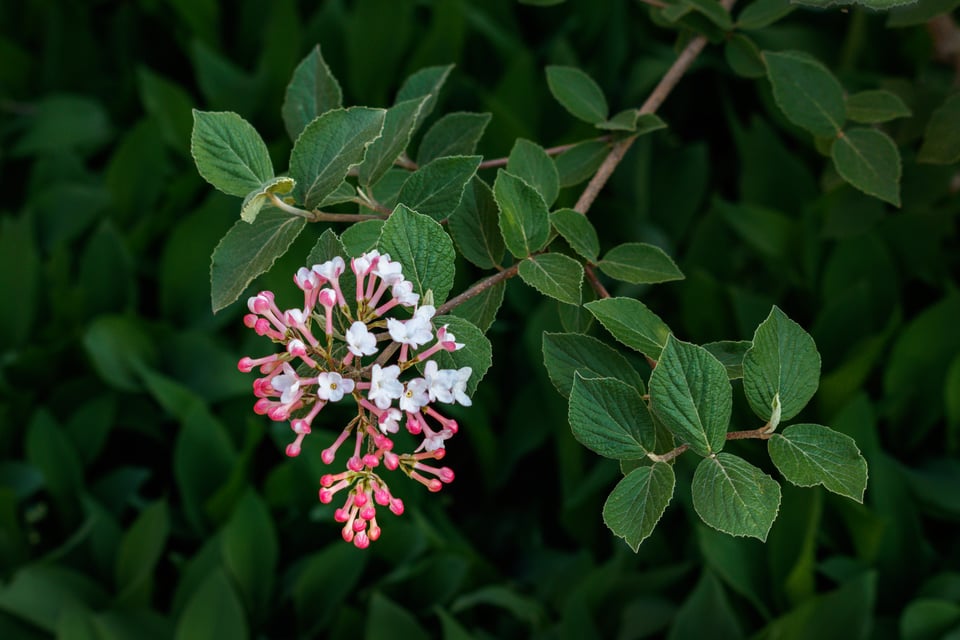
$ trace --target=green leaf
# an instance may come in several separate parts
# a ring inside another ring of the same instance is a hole
[[[460,317],[451,315],[436,316],[433,320],[434,326],[439,327],[448,324],[448,331],[456,337],[456,341],[464,344],[463,348],[450,352],[442,350],[435,355],[431,359],[436,361],[440,369],[458,369],[470,366],[473,371],[467,383],[467,392],[471,397],[492,363],[492,345],[481,330],[470,322]]]
[[[609,458],[628,460],[644,458],[655,445],[655,432],[652,418],[639,390],[614,378],[584,378],[577,372],[574,377],[569,400],[568,419],[574,436],[583,445],[595,453]]]
[[[901,161],[899,152],[893,140],[886,134],[876,129],[856,128],[845,132],[832,144],[831,155],[837,172],[851,185],[864,192],[899,207],[900,203],[899,185],[901,176]]]
[[[918,162],[934,164],[952,164],[960,161],[960,93],[955,93],[949,97],[932,113],[926,128],[923,142],[917,157]]]
[[[294,198],[307,209],[313,209],[340,185],[350,168],[362,161],[369,146],[383,131],[385,110],[362,107],[353,107],[348,109],[337,109],[326,112],[309,123],[295,141],[290,156],[290,175],[296,182]]]
[[[481,160],[481,156],[452,156],[439,158],[420,168],[405,180],[396,201],[437,221],[446,219],[452,215],[459,205],[466,185],[474,176]]]
[[[340,108],[342,104],[342,92],[338,82],[331,72],[322,56],[320,46],[316,45],[311,51],[297,66],[287,87],[281,113],[288,134],[291,140],[296,140],[307,125],[317,117],[331,110]]]
[[[716,0],[680,0],[679,6],[686,6],[707,18],[712,23],[724,31],[732,31],[733,24],[728,10]]]
[[[853,438],[821,425],[811,424],[797,424],[786,428],[782,433],[773,435],[768,442],[768,449],[771,459],[786,479],[795,485],[807,487],[821,484],[828,490],[862,503],[867,481],[867,464]]]
[[[719,341],[701,345],[723,364],[727,372],[728,378],[732,380],[743,377],[743,363],[745,355],[752,346],[753,343],[749,341]]]
[[[650,535],[662,516],[672,498],[675,484],[675,476],[671,464],[657,462],[651,466],[640,467],[632,471],[621,480],[607,498],[603,508],[603,520],[615,535],[624,539],[635,553],[638,549],[640,544]]]
[[[35,328],[34,322],[39,298],[42,269],[40,252],[34,241],[33,222],[28,216],[13,218],[3,216],[0,220],[0,291],[5,292],[0,298],[0,314],[4,319],[4,330],[0,340],[0,351],[25,344],[28,337]]]
[[[475,153],[476,147],[492,117],[490,113],[455,112],[446,114],[437,120],[425,133],[420,143],[416,161],[421,166],[441,157],[450,156],[471,155]]]
[[[638,136],[662,129],[667,128],[667,124],[656,114],[641,114],[639,110],[635,109],[628,109],[620,112],[608,120],[595,125],[597,128],[607,130],[632,132]]]
[[[45,488],[54,501],[60,521],[66,526],[74,525],[79,518],[79,495],[83,488],[83,465],[76,450],[64,432],[45,409],[38,409],[26,427],[25,442],[25,460],[43,474]]]
[[[337,256],[345,257],[348,255],[354,256],[346,250],[344,245],[333,230],[328,228],[319,237],[309,253],[304,263],[308,266],[325,262],[332,259]],[[357,223],[346,229],[345,233],[354,227],[364,223]],[[376,236],[379,237],[379,230]],[[370,248],[375,247],[374,243]]]
[[[550,213],[550,223],[557,231],[579,255],[591,262],[596,262],[600,250],[598,235],[593,225],[586,216],[572,209],[560,209]]]
[[[422,297],[432,289],[436,306],[444,302],[453,284],[456,256],[452,241],[439,223],[429,217],[416,212],[403,205],[398,206],[384,224],[378,244],[379,251],[387,253],[403,266],[404,277],[414,284],[414,290]]]
[[[463,302],[453,309],[451,313],[469,321],[483,332],[486,333],[495,320],[503,301],[506,286],[506,282],[499,282],[493,286],[485,289],[479,294]]]
[[[503,257],[505,247],[499,226],[499,211],[491,188],[476,175],[465,188],[459,205],[449,219],[448,228],[464,258],[483,269],[490,269],[498,267]]]
[[[164,141],[170,146],[182,152],[189,152],[187,142],[191,135],[193,98],[180,86],[153,72],[145,67],[139,67],[137,73],[139,95],[145,111],[158,122]]]
[[[329,615],[336,611],[343,601],[354,589],[362,574],[370,556],[352,545],[326,545],[323,549],[308,556],[297,566],[301,569],[297,574],[291,586],[291,594],[298,621],[303,621],[317,625],[325,623]]]
[[[196,590],[180,616],[177,624],[175,640],[199,640],[207,638],[219,637],[243,640],[249,638],[249,630],[243,607],[223,570],[216,568]]]
[[[677,437],[680,442],[689,444],[691,449],[700,455],[706,456],[714,454],[723,448],[732,410],[732,388],[723,365],[703,347],[678,340],[670,335],[649,381],[650,408],[667,429]]]
[[[138,374],[143,366],[156,360],[157,351],[155,341],[144,329],[140,321],[132,317],[113,315],[100,315],[90,324],[82,338],[84,348],[100,378],[110,386],[123,391],[131,392],[141,390]]]
[[[499,225],[507,247],[514,256],[521,259],[543,248],[549,239],[550,229],[548,208],[541,195],[532,187],[520,178],[500,169],[494,184],[493,191],[499,210]]]
[[[905,607],[901,616],[899,626],[899,637],[905,640],[921,640],[956,639],[956,630],[960,628],[960,605],[945,599],[921,596],[914,599]]]
[[[632,298],[614,297],[589,302],[584,305],[617,340],[654,360],[659,360],[662,348],[666,345],[670,330],[664,322],[641,302]]]
[[[754,0],[741,11],[737,19],[736,26],[742,29],[753,30],[765,28],[789,14],[796,8],[789,0]]]
[[[148,606],[151,600],[152,581],[156,567],[166,544],[170,529],[169,509],[165,501],[161,499],[143,510],[124,535],[117,553],[115,572],[115,581],[118,594],[118,600],[126,606]]]
[[[769,422],[773,428],[783,420],[788,420],[798,414],[812,397],[819,386],[820,366],[820,357],[813,339],[796,323],[789,318],[775,305],[768,316],[758,327],[753,338],[753,346],[747,351],[743,361],[743,388],[749,404],[758,417]]]
[[[559,66],[547,66],[546,71],[547,82],[550,91],[556,100],[570,113],[577,118],[591,124],[597,124],[606,120],[609,110],[606,99],[601,89],[591,77],[581,70],[573,67]]]
[[[610,144],[602,140],[590,140],[576,144],[558,156],[554,160],[557,167],[559,178],[559,183],[562,188],[574,186],[592,177],[607,156],[610,150]]]
[[[365,220],[355,223],[343,231],[341,238],[346,256],[357,257],[377,247],[385,220]],[[343,253],[333,255],[345,255]]]
[[[506,169],[510,173],[522,179],[531,186],[541,195],[548,207],[552,205],[556,199],[559,192],[559,178],[556,166],[554,162],[542,147],[528,140],[522,139],[517,139],[510,153]]]
[[[610,378],[619,380],[643,393],[644,387],[643,380],[625,357],[616,350],[597,339],[586,335],[575,333],[555,333],[543,332],[543,349],[544,365],[553,384],[561,395],[568,397],[571,391],[575,372],[585,378]]]
[[[407,610],[384,597],[378,592],[374,592],[365,619],[366,624],[364,640],[392,640],[396,638],[402,638],[412,640],[427,640],[431,637],[417,621],[416,617]]]
[[[709,635],[712,640],[735,640],[747,637],[735,611],[728,598],[724,587],[711,571],[703,571],[698,582],[674,616],[667,640],[680,640],[699,637],[703,634],[704,622],[709,620]]]
[[[266,145],[254,127],[234,112],[208,112],[193,110],[194,122],[191,138],[191,153],[201,176],[214,187],[227,194],[242,197],[274,178],[274,171]]]
[[[428,67],[421,69],[409,76],[403,83],[396,96],[396,103],[416,98],[430,96],[426,102],[421,108],[418,114],[414,130],[430,115],[435,107],[439,93],[455,65]]]
[[[406,150],[418,120],[418,114],[429,97],[421,97],[400,102],[386,111],[382,135],[371,143],[368,148],[362,164],[359,167],[359,185],[366,186],[374,184],[392,167],[399,156]]]
[[[767,72],[760,50],[753,40],[742,34],[735,34],[726,41],[724,48],[725,61],[736,74],[746,78],[754,79],[764,77]]]
[[[781,496],[779,484],[771,477],[739,457],[725,452],[702,459],[695,472],[691,486],[694,509],[706,524],[720,531],[735,536],[750,536],[765,541],[770,528],[778,513]]]
[[[72,95],[54,94],[42,98],[32,105],[31,111],[25,118],[27,126],[24,132],[12,149],[11,154],[15,156],[33,155],[68,150],[76,150],[85,154],[98,148],[108,141],[111,136],[111,125],[104,105],[88,98]]]
[[[263,501],[254,491],[248,490],[238,502],[230,519],[224,528],[221,540],[221,549],[224,566],[244,597],[250,611],[265,614],[271,597],[279,553],[277,535],[271,515]]]
[[[241,220],[236,222],[221,240],[213,252],[211,268],[211,294],[213,311],[217,312],[237,300],[253,279],[270,268],[279,256],[284,254],[306,225],[305,219],[270,208],[260,214],[255,222],[249,224]]]
[[[277,177],[272,179],[257,189],[247,195],[242,203],[240,216],[245,222],[252,223],[254,222],[262,207],[270,201],[270,195],[273,194],[280,196],[290,193],[293,189],[295,185],[294,181],[290,178],[286,177]]]
[[[597,263],[600,269],[607,275],[613,278],[635,284],[646,284],[659,283],[683,279],[683,275],[675,263],[664,251],[657,247],[646,243],[626,243],[617,246],[612,249]]]
[[[522,261],[519,266],[519,275],[523,281],[543,294],[569,304],[578,305],[581,300],[581,289],[584,272],[581,264],[570,257],[557,253],[549,253],[536,255]]]
[[[773,52],[765,51],[763,55],[775,100],[780,108],[791,122],[815,135],[829,137],[838,135],[845,121],[846,109],[841,85],[828,69],[808,54],[798,51]]]
[[[910,110],[899,96],[891,92],[883,90],[870,90],[856,93],[846,97],[846,112],[848,119],[862,123],[880,123],[889,121],[897,118],[908,117],[912,115]]]

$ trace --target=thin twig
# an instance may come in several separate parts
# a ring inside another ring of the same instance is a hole
[[[516,275],[520,265],[519,261],[510,267],[479,281],[467,289],[457,296],[447,301],[437,309],[437,315],[443,315],[464,302],[499,283]]]
[[[725,435],[725,440],[756,439],[766,440],[771,438],[774,434],[766,432],[766,425],[758,429],[729,432]],[[689,444],[683,444],[663,454],[648,453],[647,457],[656,462],[667,462],[677,457],[689,449]]]
[[[611,297],[609,293],[600,281],[592,264],[586,264],[584,267],[585,275],[588,282],[600,298],[607,298]]]
[[[544,151],[550,156],[554,156],[559,155],[584,142],[597,141],[606,142],[610,141],[611,136],[607,135],[576,143],[571,143],[548,148]],[[502,167],[507,165],[509,157],[502,157],[484,161],[480,163],[478,169],[484,169]]]

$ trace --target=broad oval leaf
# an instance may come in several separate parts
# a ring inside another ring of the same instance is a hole
[[[552,159],[540,145],[525,139],[517,139],[510,153],[506,169],[510,173],[522,179],[534,188],[543,198],[549,208],[556,199],[559,192],[559,175],[555,164]]]
[[[423,136],[418,149],[417,158],[417,163],[422,166],[440,157],[466,155],[473,155],[479,142],[492,116],[488,113],[455,112],[446,114],[433,123]]]
[[[859,92],[851,95],[846,98],[847,117],[851,120],[862,123],[880,123],[899,118],[911,116],[911,111],[899,96],[889,91],[883,90],[869,90]]]
[[[548,207],[539,193],[522,179],[501,169],[498,173],[493,188],[494,196],[499,209],[499,224],[506,246],[515,257],[522,259],[543,248],[549,239],[550,228]]]
[[[328,111],[342,107],[342,89],[323,58],[320,47],[316,45],[311,51],[297,66],[287,87],[281,113],[288,134],[291,140],[296,140],[305,127],[317,117]]]
[[[557,253],[545,253],[536,255],[522,261],[519,266],[519,275],[523,281],[543,294],[568,304],[579,305],[581,301],[581,289],[584,273],[582,265],[575,260],[565,255]]]
[[[828,69],[810,55],[799,51],[772,52],[766,51],[763,55],[776,102],[790,121],[815,135],[822,136],[836,136],[844,124],[846,112],[842,86]]]
[[[670,328],[654,313],[638,300],[624,297],[612,297],[589,302],[584,305],[605,328],[621,343],[642,353],[652,360],[658,360],[670,334]]]
[[[499,211],[491,189],[480,177],[475,176],[464,189],[460,204],[448,220],[448,228],[463,257],[482,269],[491,269],[499,266],[503,257],[505,246],[499,226]]]
[[[253,223],[263,206],[269,202],[271,194],[280,196],[290,193],[295,185],[294,181],[288,177],[276,177],[266,183],[246,196],[242,204],[240,216],[242,220],[249,223]]]
[[[836,171],[849,183],[859,190],[899,207],[900,198],[901,159],[897,146],[887,134],[876,129],[856,128],[844,132],[832,145],[831,154]]]
[[[553,384],[564,397],[568,397],[572,388],[575,372],[585,378],[615,378],[644,393],[643,379],[622,354],[596,338],[578,333],[555,333],[543,332],[543,347],[544,365]]]
[[[278,541],[273,519],[262,499],[250,489],[238,502],[230,519],[224,528],[221,541],[221,550],[224,565],[239,589],[251,611],[263,614],[271,596],[278,558]]]
[[[749,404],[758,417],[768,422],[776,412],[775,399],[779,401],[779,420],[787,420],[798,414],[814,394],[819,386],[820,366],[820,357],[813,339],[796,323],[789,318],[775,305],[766,319],[758,327],[753,338],[753,345],[743,357],[743,388]]]
[[[415,72],[405,79],[396,96],[396,104],[414,98],[429,97],[423,105],[417,115],[417,120],[414,126],[414,131],[431,114],[435,106],[440,92],[454,66],[450,65],[426,67]]]
[[[191,138],[191,152],[200,175],[215,188],[230,195],[244,197],[274,177],[274,171],[266,145],[252,125],[234,112],[206,112],[193,109],[194,123]]]
[[[418,114],[428,99],[428,96],[403,101],[386,110],[382,134],[369,145],[363,161],[358,170],[358,181],[361,186],[368,186],[374,184],[382,178],[406,149],[418,120]]]
[[[615,378],[584,378],[577,372],[574,377],[568,408],[568,418],[573,434],[578,441],[593,452],[606,457],[621,460],[642,459],[655,447],[655,436],[653,420],[639,390]]]
[[[675,484],[675,475],[671,464],[658,462],[650,466],[645,466],[634,469],[618,483],[605,502],[602,513],[604,521],[614,534],[623,539],[635,553],[640,544],[650,535],[662,516],[672,498]]]
[[[558,172],[560,187],[568,187],[577,185],[593,176],[608,154],[611,148],[610,143],[603,140],[588,140],[574,145],[559,155],[554,159]]]
[[[960,101],[960,93],[954,93],[943,102],[931,115],[926,128],[923,143],[917,156],[918,162],[937,164],[952,164],[960,160]]]
[[[305,219],[271,208],[262,212],[252,224],[239,220],[224,236],[213,252],[211,268],[211,294],[213,311],[217,312],[235,301],[254,278],[268,270],[279,256],[284,254],[306,225]]]
[[[600,250],[598,235],[593,225],[586,216],[572,209],[566,208],[550,213],[550,223],[568,243],[574,251],[590,262],[596,262]]]
[[[735,536],[750,536],[764,541],[778,513],[781,497],[780,486],[774,479],[743,459],[728,453],[721,453],[702,459],[695,472],[691,486],[694,509],[706,524],[720,531]]]
[[[403,265],[403,276],[414,284],[414,290],[422,297],[432,289],[436,306],[444,302],[453,284],[456,256],[452,241],[438,222],[403,205],[398,205],[383,226],[378,244],[378,249]]]
[[[659,283],[683,279],[684,275],[679,269],[673,259],[658,247],[644,243],[631,242],[618,245],[607,252],[597,265],[607,275],[613,278],[635,284],[648,284]]]
[[[699,455],[709,456],[723,449],[732,410],[732,389],[724,366],[703,347],[678,340],[670,335],[650,379],[649,388],[651,409],[667,429]]]
[[[297,182],[294,192],[295,199],[307,209],[312,209],[338,188],[350,168],[362,161],[370,143],[382,134],[386,110],[361,107],[352,107],[347,109],[335,109],[320,115],[306,126],[294,143],[290,156],[290,176]]]
[[[786,428],[783,432],[772,436],[767,444],[771,459],[786,479],[795,485],[807,487],[821,484],[830,491],[862,503],[868,476],[867,464],[853,438],[824,426],[813,424],[797,424]]]
[[[439,158],[420,168],[408,177],[402,186],[396,201],[435,220],[443,220],[449,218],[459,206],[466,185],[474,176],[481,161],[481,156],[451,156]]]
[[[570,113],[579,119],[592,124],[603,123],[607,118],[609,111],[606,99],[601,89],[591,77],[578,68],[563,66],[547,66],[546,73],[548,86],[555,99]]]

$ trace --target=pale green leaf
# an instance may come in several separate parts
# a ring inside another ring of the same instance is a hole
[[[358,181],[361,186],[369,186],[379,181],[406,149],[418,119],[418,114],[429,97],[420,97],[398,103],[387,110],[381,136],[371,143],[358,170]]]
[[[813,424],[797,424],[786,428],[782,433],[775,433],[768,442],[768,449],[771,459],[786,479],[795,485],[807,487],[822,484],[826,489],[862,503],[867,481],[867,465],[854,440],[850,437],[824,426]]]
[[[848,119],[862,123],[880,123],[903,117],[909,117],[912,113],[899,96],[891,92],[883,90],[868,90],[849,95],[846,100],[846,111]]]
[[[935,164],[952,164],[960,161],[960,93],[954,93],[932,113],[926,128],[923,143],[917,157],[919,162]]]
[[[342,104],[342,92],[339,84],[324,60],[318,44],[297,66],[287,87],[281,113],[287,131],[291,140],[296,140],[305,127],[317,117],[331,110],[340,108]]]
[[[743,388],[749,404],[757,416],[766,421],[776,414],[779,405],[779,420],[788,420],[800,412],[819,387],[820,357],[813,339],[795,322],[790,319],[775,305],[768,316],[758,327],[753,338],[753,346],[747,351],[743,361]]]
[[[846,111],[842,86],[827,68],[807,53],[796,51],[773,52],[765,51],[763,55],[775,100],[780,108],[791,122],[815,135],[822,136],[837,136],[845,121]]]
[[[661,249],[653,245],[642,243],[625,243],[615,247],[605,254],[603,258],[597,264],[604,273],[612,278],[635,284],[646,284],[659,283],[683,279],[683,275],[672,259]]]
[[[550,228],[548,207],[539,193],[522,179],[501,169],[498,173],[492,190],[499,209],[499,225],[507,247],[516,258],[524,258],[544,247],[549,239]]]
[[[576,185],[590,178],[597,170],[610,151],[610,144],[602,140],[590,140],[577,144],[557,156],[554,160],[558,170],[559,183],[562,188]]]
[[[478,385],[492,364],[492,345],[481,330],[471,322],[461,317],[453,315],[434,316],[433,323],[436,327],[447,325],[449,334],[453,335],[458,343],[463,343],[464,347],[451,352],[442,350],[429,359],[436,361],[440,369],[458,369],[469,366],[473,371],[467,382],[467,394],[472,396]],[[419,363],[418,367],[421,371],[426,363]]]
[[[775,480],[741,458],[726,452],[702,459],[695,472],[691,486],[694,509],[705,523],[718,530],[734,536],[750,536],[765,541],[770,528],[778,513],[781,497],[780,486]]]
[[[591,124],[601,123],[607,119],[609,110],[606,99],[601,89],[591,77],[581,70],[573,67],[559,66],[547,66],[546,73],[548,86],[555,99],[570,113],[577,118]]]
[[[584,305],[617,340],[654,360],[659,359],[662,349],[666,345],[670,330],[664,322],[641,302],[632,298],[614,297],[589,302]]]
[[[556,199],[559,192],[559,178],[556,166],[552,159],[541,146],[528,140],[522,139],[517,139],[510,153],[506,169],[510,173],[522,179],[531,186],[541,195],[548,207],[552,205]]]
[[[445,220],[453,214],[459,205],[466,185],[474,176],[481,160],[481,156],[450,156],[439,158],[418,169],[404,183],[397,198],[397,202],[436,220]]]
[[[581,289],[584,272],[581,264],[575,260],[565,255],[556,253],[547,253],[533,256],[522,261],[519,266],[519,275],[523,281],[543,294],[568,304],[579,304],[581,300]]]
[[[245,197],[241,206],[240,219],[249,223],[253,223],[263,206],[270,202],[270,195],[273,194],[280,196],[290,193],[293,189],[295,185],[294,180],[288,177],[276,177],[263,184],[261,187],[251,192]]]
[[[254,127],[234,112],[208,112],[193,110],[194,123],[191,139],[191,153],[201,176],[215,188],[230,195],[244,197],[274,177],[274,171],[266,145]]]
[[[586,216],[572,209],[560,209],[550,213],[550,222],[557,231],[579,255],[591,262],[596,262],[599,252],[599,240],[595,228]]]
[[[464,258],[483,269],[491,269],[499,266],[505,249],[504,242],[499,226],[499,211],[491,188],[476,175],[464,189],[460,204],[448,220],[448,228]]]
[[[662,516],[672,498],[675,484],[675,476],[671,465],[664,463],[656,463],[651,466],[645,466],[634,469],[620,481],[608,497],[603,508],[603,520],[615,535],[622,538],[636,552],[640,544],[650,535]]]
[[[615,378],[644,393],[644,384],[642,378],[621,353],[595,338],[577,333],[555,333],[543,332],[543,349],[544,365],[553,384],[561,395],[568,397],[571,391],[575,372],[585,378]]]
[[[899,207],[900,197],[901,161],[899,151],[891,138],[886,134],[876,129],[856,128],[844,132],[832,145],[831,154],[836,171],[851,185],[864,192]]]
[[[351,167],[361,162],[369,145],[382,133],[385,115],[385,110],[360,107],[327,111],[310,122],[295,141],[290,156],[290,175],[297,183],[293,193],[296,201],[311,210],[338,188]]]
[[[417,115],[417,120],[414,126],[414,131],[430,115],[435,107],[440,91],[454,67],[453,65],[427,67],[419,70],[409,76],[404,82],[398,92],[394,102],[398,103],[415,98],[428,97]]]
[[[670,335],[650,378],[649,387],[651,409],[667,429],[676,436],[679,442],[689,444],[690,448],[700,455],[706,456],[714,454],[723,448],[732,410],[732,389],[724,366],[703,347],[678,340]]]
[[[413,284],[414,291],[422,297],[429,291],[433,291],[434,301],[437,306],[444,302],[453,284],[455,253],[452,241],[439,223],[429,217],[414,211],[403,205],[398,205],[382,228],[378,249],[383,253],[389,253],[392,259],[398,261],[403,267],[403,276]]]
[[[417,156],[418,165],[424,165],[440,157],[466,155],[474,155],[477,145],[491,119],[491,113],[454,112],[446,114],[437,120],[425,133],[420,143]]]
[[[639,390],[614,378],[584,378],[577,372],[574,377],[569,399],[568,418],[574,437],[587,448],[601,456],[621,460],[644,458],[655,445],[655,432],[652,418]]]

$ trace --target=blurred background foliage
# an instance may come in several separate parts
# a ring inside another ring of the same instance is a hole
[[[493,328],[494,364],[470,408],[457,412],[463,431],[448,451],[458,481],[435,496],[398,481],[408,513],[384,522],[384,537],[364,553],[341,541],[330,507],[318,504],[319,451],[340,427],[334,414],[298,460],[284,458],[285,429],[251,413],[250,379],[236,371],[236,359],[266,346],[242,326],[240,304],[212,316],[208,280],[210,252],[238,215],[239,203],[204,184],[189,158],[190,108],[235,111],[258,127],[280,167],[291,148],[278,112],[295,64],[317,43],[344,88],[346,104],[387,105],[405,76],[426,65],[457,63],[433,117],[456,110],[491,112],[492,120],[478,150],[488,158],[504,156],[520,136],[550,147],[595,136],[549,97],[543,71],[545,64],[579,65],[599,81],[615,110],[639,105],[676,56],[676,31],[654,23],[641,2],[577,0],[540,8],[503,0],[295,1],[162,0],[0,3],[0,378],[0,638],[306,638],[705,637],[935,638],[960,635],[960,317],[957,168],[914,161],[930,113],[955,88],[956,68],[939,59],[925,21],[958,3],[932,1],[894,13],[803,9],[752,35],[763,48],[808,50],[835,71],[848,90],[882,87],[901,95],[914,115],[885,126],[904,153],[903,207],[896,210],[843,184],[809,138],[779,115],[766,82],[735,75],[721,46],[711,45],[660,111],[670,129],[640,138],[590,213],[605,248],[626,240],[654,242],[676,257],[688,279],[646,290],[619,284],[613,295],[639,295],[685,340],[749,339],[774,302],[813,333],[824,359],[821,390],[800,418],[829,425],[856,438],[871,467],[865,505],[785,483],[783,505],[766,545],[705,529],[681,491],[652,537],[634,554],[602,524],[600,508],[621,470],[583,449],[571,436],[562,400],[542,368],[541,334],[561,327],[556,305],[513,279]],[[290,278],[317,236],[308,232],[257,286],[293,296]],[[732,442],[730,449],[771,471],[758,442]],[[481,275],[458,263],[458,291]],[[566,188],[559,204],[573,204],[579,190]],[[679,458],[677,472],[690,476],[693,461]],[[750,429],[749,409],[734,410]]]

